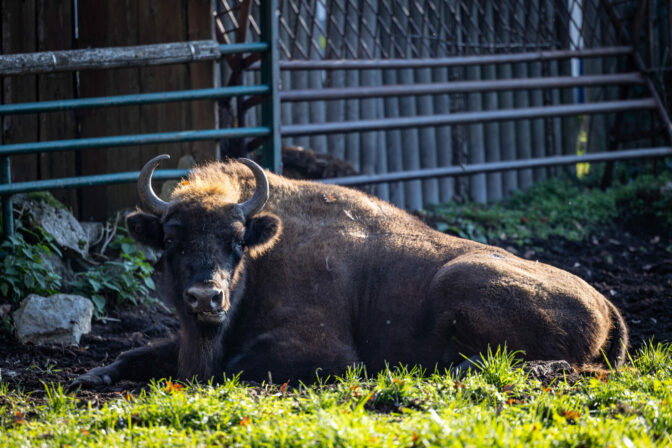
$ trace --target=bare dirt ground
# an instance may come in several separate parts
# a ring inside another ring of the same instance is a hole
[[[632,350],[652,338],[657,341],[672,341],[672,254],[666,249],[672,246],[672,235],[661,236],[644,228],[639,230],[615,225],[585,242],[572,242],[561,238],[535,242],[531,247],[516,247],[504,240],[495,243],[523,257],[554,265],[567,270],[581,277],[613,301],[622,312],[629,326]],[[110,363],[120,352],[147,344],[150,340],[167,336],[177,330],[177,322],[164,309],[142,307],[119,307],[110,311],[108,322],[94,322],[91,333],[82,337],[81,347],[42,347],[22,346],[13,339],[0,339],[0,372],[3,381],[25,392],[31,392],[36,399],[45,393],[43,383],[61,383],[66,386],[77,376],[94,367]],[[143,384],[123,382],[97,391],[80,391],[80,397],[88,401],[103,401],[119,394],[141,388]]]

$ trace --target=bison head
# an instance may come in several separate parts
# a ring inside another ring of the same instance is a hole
[[[233,304],[242,293],[245,275],[245,259],[254,257],[273,245],[280,233],[281,223],[279,218],[270,214],[259,214],[269,197],[269,183],[264,171],[252,160],[240,159],[254,174],[256,184],[253,196],[242,203],[223,204],[213,208],[194,198],[165,202],[156,195],[151,186],[151,177],[158,163],[170,156],[161,155],[148,162],[142,170],[138,182],[138,190],[142,205],[147,212],[140,211],[129,214],[126,219],[129,231],[136,240],[162,251],[162,256],[156,266],[160,293],[174,305],[183,319],[192,316],[197,325],[206,326],[219,325],[226,321],[227,314]]]

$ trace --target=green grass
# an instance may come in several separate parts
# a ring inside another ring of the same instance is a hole
[[[220,385],[178,384],[161,380],[136,396],[121,393],[118,398],[96,406],[74,395],[67,395],[60,386],[48,386],[40,399],[11,389],[0,382],[0,446],[312,446],[468,446],[481,447],[502,446],[672,446],[672,346],[651,343],[632,356],[628,366],[603,378],[584,377],[575,385],[561,380],[549,386],[528,378],[516,365],[516,354],[498,350],[487,354],[477,363],[480,367],[458,380],[445,373],[424,374],[420,369],[391,368],[368,379],[363,369],[351,369],[344,377],[296,388],[279,385],[246,386],[230,378]]]

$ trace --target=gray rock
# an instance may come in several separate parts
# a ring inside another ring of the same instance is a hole
[[[68,283],[74,278],[74,274],[72,270],[66,263],[62,258],[55,253],[43,255],[43,260],[48,261],[51,265],[52,271],[61,277],[62,282]]]
[[[53,236],[56,244],[64,251],[74,253],[86,258],[88,254],[89,244],[89,237],[75,217],[68,210],[61,208],[56,208],[43,201],[28,198],[24,198],[21,205],[25,207],[27,211],[31,227],[41,227],[47,232]]]
[[[101,238],[103,234],[103,230],[104,226],[102,222],[80,222],[80,224],[86,234],[87,234],[89,247],[95,245]]]
[[[18,339],[24,344],[31,343],[37,345],[49,345],[54,344],[69,345],[78,344],[82,334],[88,333],[91,329],[91,320],[94,306],[90,300],[80,296],[65,294],[57,294],[46,298],[32,293],[22,301],[18,309],[12,314]]]

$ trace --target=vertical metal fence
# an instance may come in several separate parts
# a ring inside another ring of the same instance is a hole
[[[616,78],[634,71],[630,59],[638,2],[597,0],[380,0],[279,0],[279,46],[282,89],[280,93],[283,145],[302,146],[346,160],[363,175],[369,175],[531,159],[608,150],[616,110],[607,108],[598,112],[589,108],[512,120],[444,120],[436,125],[371,127],[354,132],[355,126],[338,132],[323,125],[321,134],[310,125],[385,120],[476,113],[485,118],[489,112],[582,104],[588,105],[649,96],[650,92],[637,87],[645,82],[642,78]],[[456,195],[483,202],[496,200],[515,190],[546,178],[555,169],[541,165],[535,168],[375,184],[375,194],[408,209],[418,209],[429,203],[449,200]],[[222,40],[231,35],[231,29],[248,40],[256,39],[256,1],[220,0],[219,30]],[[397,95],[368,95],[379,86],[422,86],[466,83],[464,89],[418,90],[415,96],[399,91]],[[465,87],[468,83],[503,82],[530,81],[527,87],[519,84],[508,90],[501,88],[486,90]],[[641,128],[647,119],[620,108],[629,129]],[[340,89],[341,95],[316,100],[307,95]],[[249,10],[249,28],[244,21],[236,22],[236,7]],[[644,146],[655,146],[666,138],[647,139]],[[600,76],[599,81],[582,85],[593,75]],[[651,102],[638,109],[650,109],[657,107]],[[561,79],[576,78],[576,82],[563,84]],[[469,57],[481,62],[469,64]],[[357,93],[342,95],[349,89]]]

